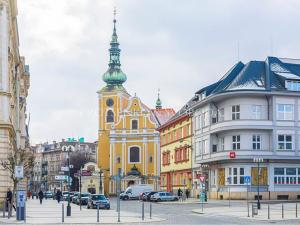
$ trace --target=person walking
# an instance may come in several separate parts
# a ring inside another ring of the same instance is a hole
[[[182,194],[183,193],[181,189],[179,187],[177,194],[180,200],[181,200]]]
[[[44,197],[44,194],[42,190],[40,190],[38,194],[39,200],[40,200],[40,204],[42,204],[42,201]]]
[[[60,203],[62,194],[60,190],[58,189],[56,192],[56,199],[58,203]]]
[[[188,200],[190,192],[189,189],[186,189],[186,197]]]
[[[6,208],[8,212],[8,206],[12,206],[16,212],[16,209],[14,205],[12,203],[13,194],[12,193],[9,187],[6,194]]]

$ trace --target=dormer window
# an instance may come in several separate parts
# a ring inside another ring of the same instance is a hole
[[[264,85],[264,84],[263,80],[259,79],[255,79],[257,80],[254,80],[258,87],[263,87]]]
[[[300,91],[300,80],[286,80],[285,85],[286,89],[290,91]]]

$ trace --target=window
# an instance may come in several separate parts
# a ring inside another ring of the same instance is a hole
[[[291,104],[277,104],[277,119],[280,120],[293,120],[294,118],[294,106]]]
[[[117,163],[120,163],[121,160],[119,156],[116,158]]]
[[[252,149],[255,150],[260,150],[261,148],[261,136],[259,135],[253,135],[252,138]]]
[[[274,184],[300,184],[300,168],[274,168]]]
[[[149,163],[152,163],[153,161],[153,157],[151,155],[149,158]]]
[[[244,168],[242,167],[238,168],[228,168],[228,176],[230,179],[228,181],[229,184],[237,185],[241,184],[241,185],[245,184],[244,180],[245,172]]]
[[[236,136],[232,136],[232,146],[233,150],[239,150],[240,148],[240,135],[234,135]]]
[[[131,121],[131,128],[134,130],[138,129],[138,120],[135,120],[135,119]]]
[[[300,91],[300,81],[298,80],[299,81],[293,80],[288,80],[285,82],[286,88],[287,90],[294,91]]]
[[[219,110],[218,114],[219,113],[218,117],[218,121],[220,122],[224,121],[224,108],[219,109]]]
[[[217,123],[217,111],[216,110],[212,110],[211,115],[211,122],[212,124]]]
[[[107,112],[106,121],[108,123],[114,122],[114,114],[112,110],[108,110]]]
[[[262,119],[262,106],[260,105],[252,105],[252,111],[253,119]]]
[[[240,118],[240,105],[236,105],[232,106],[232,120],[239,120]]]
[[[221,137],[219,140],[219,144],[221,152],[222,151],[224,151],[225,147],[225,142],[224,137]]]
[[[292,139],[292,135],[281,134],[279,135],[278,136],[278,149],[281,150],[292,150],[292,146],[293,144]]]
[[[139,147],[130,147],[129,150],[129,163],[139,163],[140,161],[140,151]]]
[[[204,155],[205,154],[209,153],[208,142],[208,140],[203,140],[202,144],[203,142],[203,149],[202,147],[203,150]]]
[[[208,112],[204,112],[203,115],[203,125],[204,127],[209,125],[209,113]]]

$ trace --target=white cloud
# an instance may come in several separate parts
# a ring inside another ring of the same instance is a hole
[[[126,0],[18,0],[19,15],[18,19],[21,51],[31,69],[31,84],[28,108],[31,114],[30,134],[34,142],[65,138],[69,136],[85,136],[87,140],[96,140],[98,127],[97,108],[97,91],[103,86],[102,75],[107,69],[109,43],[112,31],[113,6],[118,6],[117,28],[122,51],[121,56],[122,69],[127,74],[128,80],[124,85],[131,94],[136,93],[150,107],[154,106],[157,94],[157,88],[161,88],[161,97],[164,106],[179,109],[198,89],[220,78],[237,60],[237,41],[240,46],[240,59],[246,62],[250,60],[264,60],[271,52],[271,39],[273,52],[282,57],[300,58],[299,32],[298,28],[300,2],[296,0],[283,1],[275,0],[236,1],[232,0],[217,1],[179,0],[156,0],[150,1]]]

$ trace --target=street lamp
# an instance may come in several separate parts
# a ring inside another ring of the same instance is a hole
[[[67,156],[68,172],[68,199],[67,212],[67,216],[71,216],[71,212],[70,197],[70,152],[72,151],[72,147],[70,146],[67,148],[63,148],[62,151],[66,151],[67,152]]]
[[[259,180],[260,174],[259,169],[260,171],[260,163],[264,162],[263,161],[263,158],[259,157],[255,157],[254,159],[253,157],[253,162],[256,163],[257,163],[257,184],[258,182],[257,187],[257,208],[260,209],[261,209],[260,201],[259,192],[259,188],[260,184]]]

